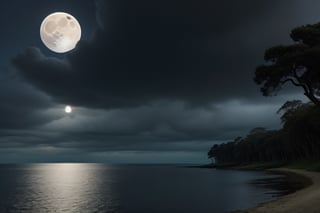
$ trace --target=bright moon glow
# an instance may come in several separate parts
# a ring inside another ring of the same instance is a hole
[[[73,111],[72,110],[71,106],[66,106],[65,108],[65,112],[69,114]]]
[[[60,53],[64,53],[74,49],[81,37],[81,28],[79,22],[71,15],[67,13],[61,12],[57,12],[51,14],[44,19],[41,25],[40,30],[40,36],[42,41],[46,47],[55,52]]]

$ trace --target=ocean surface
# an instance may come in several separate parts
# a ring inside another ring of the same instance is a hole
[[[264,184],[252,184],[258,180],[283,178],[283,176],[262,172],[236,171],[192,168],[187,168],[170,165],[120,165],[98,164],[27,164],[23,165],[0,165],[0,212],[57,212],[92,213],[96,212],[109,213],[220,213],[238,209],[244,209],[272,199],[279,191]]]

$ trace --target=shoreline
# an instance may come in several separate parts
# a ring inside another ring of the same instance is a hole
[[[320,172],[315,172],[297,169],[278,168],[276,169],[269,169],[265,171],[269,171],[287,175],[289,178],[293,178],[295,182],[303,184],[303,188],[292,193],[290,193],[270,202],[262,203],[255,207],[248,209],[244,210],[232,211],[235,213],[283,213],[302,213],[306,212],[311,213],[320,213]]]

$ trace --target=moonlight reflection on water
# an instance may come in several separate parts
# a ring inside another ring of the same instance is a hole
[[[50,212],[101,213],[130,213],[135,212],[144,213],[157,212],[174,213],[178,212],[191,213],[198,213],[227,212],[232,210],[252,207],[262,202],[275,199],[268,188],[263,185],[252,185],[252,181],[263,178],[274,178],[279,176],[261,172],[233,171],[179,167],[172,165],[121,165],[99,164],[74,164],[36,164],[14,165],[0,165],[0,212],[26,213],[41,212]],[[276,193],[276,189],[270,189]]]
[[[110,179],[108,176],[108,168],[98,164],[35,164],[28,167],[25,181],[27,189],[17,197],[16,208],[19,209],[27,209],[33,212],[65,212],[96,212],[100,210],[103,210],[107,212],[112,211],[114,206],[116,205],[115,198],[109,183]],[[103,172],[103,179],[100,178]],[[96,198],[104,198],[103,200]]]

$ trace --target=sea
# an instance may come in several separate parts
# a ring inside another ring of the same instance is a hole
[[[261,203],[275,199],[283,191],[267,184],[255,184],[263,182],[268,183],[268,180],[283,180],[285,176],[259,171],[244,171],[191,168],[179,165],[124,165],[102,164],[58,163],[60,164],[42,164],[0,165],[0,212],[27,213],[65,212],[78,213],[220,213],[253,207]]]

